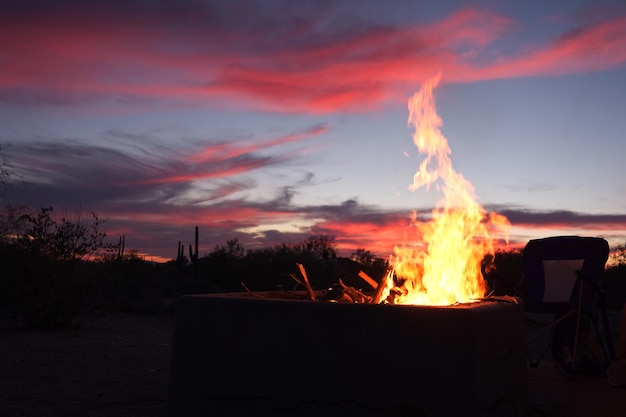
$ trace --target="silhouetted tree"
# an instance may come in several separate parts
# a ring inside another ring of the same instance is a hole
[[[106,235],[101,229],[103,222],[93,211],[88,219],[84,219],[79,215],[74,219],[63,217],[57,220],[52,215],[53,207],[42,207],[35,215],[27,214],[23,216],[24,229],[17,241],[18,245],[23,249],[35,255],[48,257],[64,261],[84,259],[102,250],[115,250],[116,245],[105,242]]]
[[[9,244],[23,229],[27,220],[26,213],[26,208],[23,206],[16,206],[4,201],[0,212],[0,243]]]
[[[354,261],[364,265],[370,265],[374,263],[377,257],[370,251],[363,248],[359,248],[353,252],[350,258]]]
[[[226,245],[216,245],[213,250],[209,255],[209,257],[224,257],[236,259],[242,259],[245,255],[245,250],[242,244],[241,244],[236,237],[235,239],[227,240]]]
[[[3,150],[7,146],[0,145],[0,231],[0,243],[6,243],[20,231],[24,223],[26,210],[25,206],[12,204],[7,199],[7,191],[9,187],[11,178],[14,174],[13,168],[9,162]]]
[[[322,235],[312,235],[300,244],[300,251],[304,254],[310,256],[314,259],[323,259],[336,258],[336,241],[334,236]]]
[[[3,197],[10,180],[10,178],[13,174],[13,169],[6,156],[3,150],[6,146],[0,145],[0,192]]]

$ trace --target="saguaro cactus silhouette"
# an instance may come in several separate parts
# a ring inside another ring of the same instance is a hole
[[[195,242],[194,251],[193,255],[190,255],[190,259],[193,261],[197,261],[198,259],[198,248],[199,234],[199,230],[198,226],[195,226]]]
[[[188,247],[189,257],[190,262],[196,262],[199,258],[198,252],[199,230],[198,226],[195,226],[195,238],[194,247],[190,243]],[[184,258],[184,252],[185,246],[179,240],[178,242],[177,259],[176,257],[177,262],[181,262]]]
[[[117,249],[118,249],[117,258],[119,261],[123,260],[125,248],[125,235],[121,235],[123,236],[120,236]]]

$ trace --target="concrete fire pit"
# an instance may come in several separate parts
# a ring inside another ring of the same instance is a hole
[[[245,293],[180,297],[176,306],[172,352],[170,416],[347,416],[523,416],[527,399],[527,378],[523,306],[506,302],[485,302],[446,307],[437,307],[348,304],[279,299],[266,292],[261,300]]]

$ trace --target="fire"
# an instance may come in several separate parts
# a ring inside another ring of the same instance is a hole
[[[383,298],[390,294],[393,304],[446,305],[468,302],[484,297],[486,288],[481,271],[481,264],[486,255],[494,255],[494,235],[502,232],[508,244],[509,221],[503,216],[486,210],[476,202],[475,191],[471,183],[453,169],[450,157],[451,151],[447,140],[440,130],[443,122],[436,111],[433,92],[440,79],[439,75],[425,83],[422,87],[409,101],[409,124],[415,127],[413,141],[420,153],[425,155],[409,189],[413,191],[424,187],[428,190],[432,184],[444,195],[436,204],[428,221],[419,221],[414,211],[411,224],[419,244],[396,246],[392,262],[393,268],[388,277]]]

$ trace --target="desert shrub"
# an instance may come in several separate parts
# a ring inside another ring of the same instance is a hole
[[[307,270],[316,271],[322,260],[331,260],[336,258],[334,237],[319,235],[314,235],[297,244],[280,244],[270,248],[263,248],[246,251],[244,247],[235,239],[227,241],[226,245],[216,245],[212,251],[187,268],[194,273],[186,272],[188,276],[180,278],[180,288],[183,293],[200,292],[230,292],[243,290],[242,281],[253,291],[262,291],[282,289],[292,289],[297,283],[289,276],[297,270],[296,263],[304,264]],[[312,284],[319,288],[324,288],[327,283],[324,275],[312,273]]]
[[[79,260],[87,258],[98,252],[115,249],[116,245],[109,243],[105,241],[106,235],[102,230],[103,221],[93,212],[85,219],[79,212],[74,218],[62,217],[56,218],[53,214],[53,207],[42,207],[34,214],[27,213],[22,216],[23,221],[22,230],[12,242],[22,250],[34,256],[51,258],[59,260]]]
[[[86,219],[79,216],[73,219],[63,217],[55,218],[51,207],[46,207],[33,214],[26,212],[20,216],[19,227],[12,236],[5,235],[0,241],[0,262],[2,269],[0,276],[0,319],[5,325],[27,327],[58,327],[67,324],[72,318],[87,311],[93,302],[97,288],[93,265],[85,259],[98,251],[115,247],[104,241],[106,235],[101,230],[102,222],[94,212]]]
[[[176,281],[174,275],[169,274],[172,269],[168,264],[161,265],[148,262],[138,258],[128,258],[117,261],[99,262],[99,283],[95,293],[97,301],[93,308],[100,312],[119,312],[149,314],[157,314],[169,312],[168,300],[172,300],[177,296]]]
[[[0,282],[0,319],[6,325],[14,327],[60,327],[65,325],[77,315],[85,311],[92,283],[80,274],[75,265],[49,257],[35,256],[19,251],[5,245],[2,250],[3,272]]]

